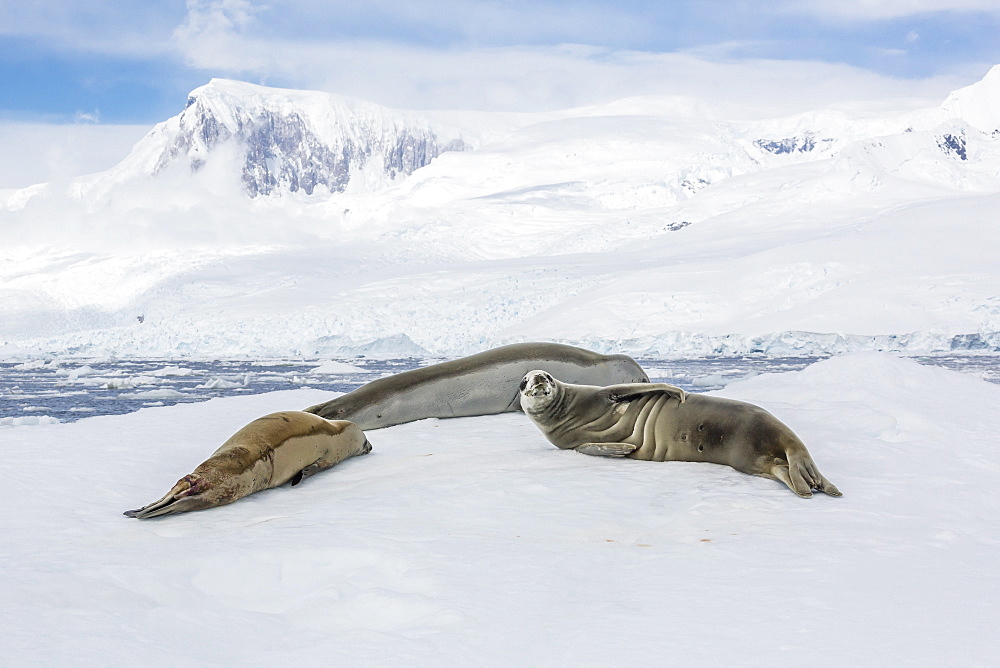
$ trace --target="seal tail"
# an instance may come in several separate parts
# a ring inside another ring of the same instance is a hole
[[[836,497],[843,496],[838,488],[823,476],[807,451],[804,447],[786,449],[787,462],[779,458],[775,458],[771,473],[777,479],[784,483],[794,492],[801,497],[810,498],[814,489]]]
[[[336,402],[336,399],[314,405],[304,409],[303,412],[315,414],[326,419],[337,419],[337,412],[335,406],[331,406]]]

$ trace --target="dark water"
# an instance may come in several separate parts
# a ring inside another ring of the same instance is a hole
[[[71,422],[88,416],[129,413],[145,407],[207,400],[211,398],[302,388],[310,388],[333,392],[347,392],[374,379],[441,360],[403,359],[357,359],[344,361],[362,371],[347,373],[315,373],[323,361],[285,360],[252,361],[224,360],[67,360],[20,362],[0,362],[0,426],[37,421]],[[737,357],[712,357],[677,360],[640,359],[652,380],[672,383],[690,391],[706,391],[722,387],[733,381],[762,373],[797,371],[822,358],[814,357],[777,357],[758,355]],[[1000,355],[939,355],[913,358],[919,362],[973,374],[988,381],[1000,384]]]
[[[420,366],[422,360],[352,360],[351,364],[363,372],[323,374],[312,373],[323,361],[281,360],[258,361],[234,360],[74,360],[70,361],[17,363],[0,361],[0,420],[45,415],[66,423],[94,415],[124,414],[146,407],[207,400],[211,398],[303,388],[312,388],[336,392],[347,392],[375,378]]]

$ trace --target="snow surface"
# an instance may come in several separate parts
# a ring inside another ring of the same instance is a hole
[[[302,407],[330,397],[318,391],[296,390],[143,410],[133,414],[3,429],[0,566],[0,635],[5,663],[16,665],[221,665],[301,662],[346,665],[803,665],[990,665],[996,658],[995,628],[1000,620],[1000,465],[998,457],[1000,387],[967,375],[871,352],[831,358],[794,373],[759,375],[715,393],[764,405],[803,437],[821,469],[846,495],[801,500],[777,483],[709,464],[615,461],[556,450],[519,414],[414,423],[368,433],[375,450],[297,485],[258,493],[226,507],[143,522],[124,518],[121,512],[156,499],[247,421],[273,410]]]
[[[0,252],[0,355],[17,355],[337,357],[364,355],[457,356],[509,342],[546,339],[653,357],[739,353],[822,354],[853,350],[940,351],[1000,348],[1000,277],[995,260],[1000,243],[1000,65],[981,81],[953,93],[936,108],[895,112],[837,108],[772,119],[723,118],[705,102],[682,98],[632,98],[605,105],[538,114],[399,112],[319,93],[280,90],[218,80],[193,92],[191,106],[151,131],[119,166],[61,187],[51,184],[0,193],[0,221],[6,236]],[[341,151],[356,157],[345,191],[289,189],[324,166],[317,156]],[[476,150],[446,151],[407,176],[392,165],[409,163],[423,131]],[[271,169],[278,185],[267,195],[247,193],[247,173],[259,185]]]

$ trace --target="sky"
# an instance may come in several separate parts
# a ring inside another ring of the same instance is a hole
[[[0,0],[0,188],[20,187],[66,175],[101,171],[115,164],[151,126],[181,112],[190,91],[217,76],[280,87],[321,90],[404,109],[536,111],[571,108],[640,95],[687,96],[707,100],[736,115],[784,115],[832,105],[854,103],[921,106],[938,103],[951,91],[979,80],[1000,57],[1000,0],[601,0],[301,0]]]
[[[538,0],[330,1],[308,0],[90,0],[86,3],[64,0],[0,1],[0,120],[51,123],[153,124],[179,112],[189,91],[216,76],[286,87],[321,89],[398,107],[527,110],[563,108],[637,94],[697,94],[747,80],[748,73],[761,73],[764,90],[786,75],[795,86],[811,70],[860,96],[946,90],[946,82],[971,83],[1000,61],[1000,1],[996,0],[725,0]]]

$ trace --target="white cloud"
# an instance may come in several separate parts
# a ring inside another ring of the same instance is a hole
[[[235,77],[331,92],[366,99],[397,108],[509,110],[526,111],[580,106],[636,95],[671,95],[692,96],[729,104],[737,114],[751,106],[763,113],[786,113],[848,101],[919,97],[930,103],[940,101],[951,89],[968,81],[946,78],[918,81],[896,80],[846,65],[774,60],[747,60],[725,61],[698,53],[655,53],[573,45],[542,47],[514,47],[438,49],[370,41],[338,42],[273,41],[241,34],[237,28],[219,23],[209,30],[185,30],[177,33],[177,47],[192,66]]]
[[[204,69],[221,69],[231,71],[250,71],[267,69],[269,60],[261,54],[255,54],[245,47],[249,44],[242,36],[243,32],[255,23],[255,15],[261,11],[246,0],[187,0],[188,12],[183,22],[173,33],[174,43],[189,65]]]
[[[145,56],[161,54],[168,50],[172,29],[183,16],[172,3],[150,2],[136,3],[123,3],[117,0],[90,0],[80,3],[69,3],[64,0],[32,0],[32,2],[0,2],[0,35],[42,40],[59,49],[85,51],[117,55],[134,55]]]
[[[0,160],[0,188],[18,188],[45,182],[63,183],[76,176],[106,170],[127,156],[135,143],[150,130],[149,126],[127,125],[104,125],[82,124],[60,125],[0,122],[0,155],[7,159]]]
[[[253,5],[247,0],[187,0],[187,10],[184,22],[175,30],[175,36],[182,40],[197,37],[217,37],[245,30],[255,22],[255,17],[262,9]]]
[[[841,64],[731,58],[732,42],[685,52],[659,53],[564,44],[551,46],[427,47],[397,41],[355,40],[315,40],[273,37],[278,31],[263,30],[268,18],[282,15],[281,0],[264,11],[246,0],[188,0],[187,18],[174,33],[174,49],[191,66],[222,76],[255,80],[263,83],[315,89],[366,99],[397,108],[509,110],[528,111],[587,105],[635,95],[672,95],[693,96],[729,104],[739,113],[750,105],[764,113],[787,113],[846,101],[920,97],[929,103],[940,101],[952,89],[969,81],[950,78],[916,81],[897,80]],[[429,8],[422,20],[411,16],[417,9],[403,10],[403,21],[437,26],[446,9],[464,17],[462,3],[446,2],[438,9]],[[475,3],[488,11],[498,24],[510,17],[506,3]],[[545,30],[551,8],[541,7],[531,15],[537,18],[527,30]],[[304,14],[316,11],[318,20],[329,17],[330,6],[309,4],[296,9]],[[345,23],[357,20],[358,10],[345,8]],[[388,4],[376,2],[372,11],[387,11]]]
[[[81,110],[77,110],[74,115],[74,122],[78,124],[95,124],[100,123],[100,111],[96,110],[89,112]]]
[[[777,6],[784,11],[851,21],[858,20],[862,21],[900,18],[935,12],[986,12],[1000,15],[1000,4],[995,0],[786,0]]]

